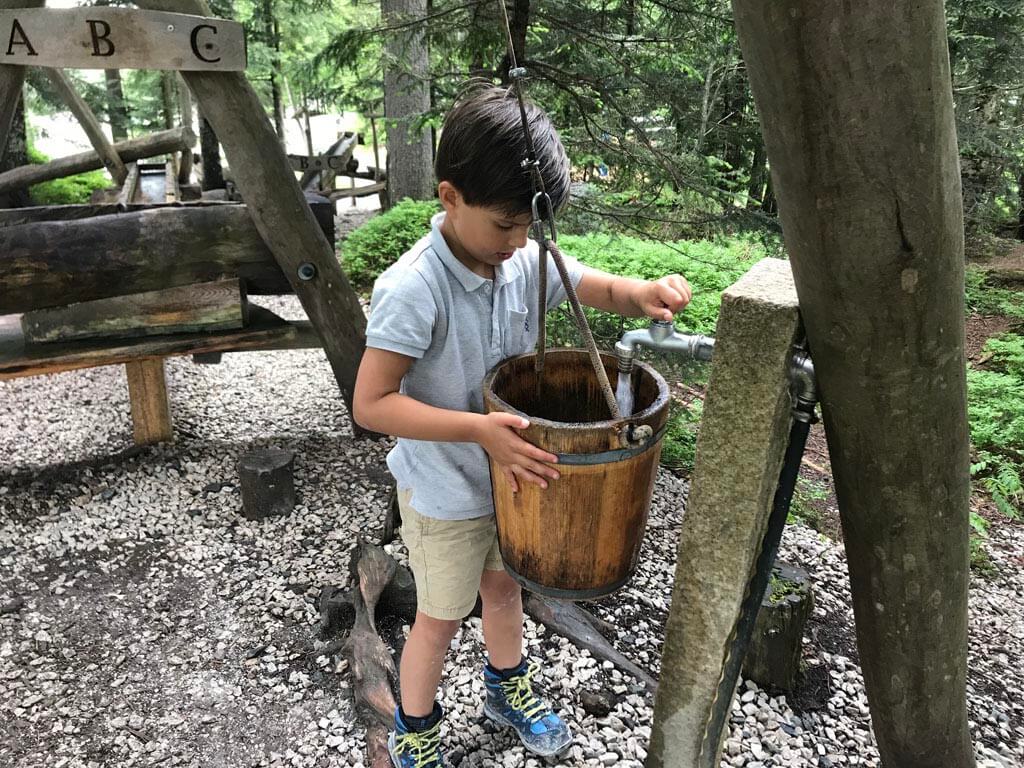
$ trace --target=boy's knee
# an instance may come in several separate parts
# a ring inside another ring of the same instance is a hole
[[[482,600],[486,606],[497,607],[514,602],[521,599],[521,589],[518,583],[504,571],[494,571],[492,572],[485,572],[484,577],[481,581],[480,592]]]
[[[419,627],[434,640],[447,644],[455,635],[461,624],[460,620],[437,619],[419,611],[414,624]]]

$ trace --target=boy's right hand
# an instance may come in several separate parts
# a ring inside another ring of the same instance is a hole
[[[529,421],[513,414],[497,411],[483,415],[477,441],[498,465],[511,486],[513,493],[518,492],[519,487],[518,480],[535,483],[542,488],[548,487],[546,478],[559,479],[558,471],[544,463],[556,463],[558,457],[533,445],[518,435],[514,430],[529,427]]]

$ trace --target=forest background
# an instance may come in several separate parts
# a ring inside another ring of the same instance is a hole
[[[560,242],[566,250],[591,265],[644,278],[682,271],[695,286],[697,299],[679,323],[693,331],[713,333],[720,292],[764,254],[785,257],[766,154],[728,2],[689,0],[516,0],[507,5],[517,60],[529,71],[528,94],[554,117],[571,158],[574,182],[573,199],[559,219]],[[984,539],[989,525],[1018,522],[1024,502],[1024,14],[1017,0],[947,0],[946,13],[964,202],[967,274],[964,308],[967,323],[969,408],[972,442],[974,564],[982,574],[987,566]],[[343,127],[366,136],[378,129],[383,165],[390,139],[384,104],[399,75],[412,76],[422,92],[423,105],[410,130],[427,134],[432,148],[445,112],[469,79],[508,83],[509,58],[500,7],[495,0],[211,0],[213,12],[243,22],[247,31],[249,74],[290,153],[323,154],[323,125],[332,140]],[[433,209],[429,164],[410,164],[422,178],[392,177],[391,207],[338,244],[343,266],[361,291],[368,291],[376,274],[420,236]],[[78,90],[117,140],[179,124],[177,80],[155,71],[69,72]],[[29,70],[23,108],[1,169],[44,160],[42,127],[65,112],[63,104],[41,72]],[[704,388],[702,374],[659,359],[658,366],[672,373],[677,402],[663,462],[676,472],[690,469]],[[830,536],[839,532],[824,439],[812,439],[792,516]],[[93,189],[111,184],[104,171],[37,185],[20,205],[85,202]],[[591,320],[604,347],[628,325],[618,318],[592,313]],[[557,342],[574,343],[569,318],[559,315],[552,326]],[[364,146],[357,155],[366,165],[372,156]],[[90,5],[67,1],[49,6]]]

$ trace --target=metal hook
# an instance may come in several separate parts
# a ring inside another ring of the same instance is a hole
[[[543,224],[545,219],[541,217],[538,203],[543,198],[547,213],[547,220],[551,233],[551,240],[557,242],[556,232],[551,200],[546,192],[540,191],[534,194],[531,205],[533,221],[534,235],[535,239],[539,242],[543,242]]]

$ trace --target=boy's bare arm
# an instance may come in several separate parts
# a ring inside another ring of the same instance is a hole
[[[657,281],[648,281],[617,276],[592,268],[587,268],[577,288],[577,295],[584,305],[629,317],[647,316],[660,320],[671,320],[674,313],[682,310],[691,300],[691,288],[682,275],[669,275]]]
[[[513,489],[517,489],[516,478],[546,487],[546,478],[558,479],[558,471],[544,463],[557,463],[557,457],[523,440],[514,430],[526,428],[529,422],[513,414],[500,412],[482,414],[438,408],[399,393],[401,381],[414,361],[412,357],[371,347],[366,349],[357,376],[353,400],[353,415],[357,423],[369,430],[400,437],[441,442],[477,442],[501,465]]]

